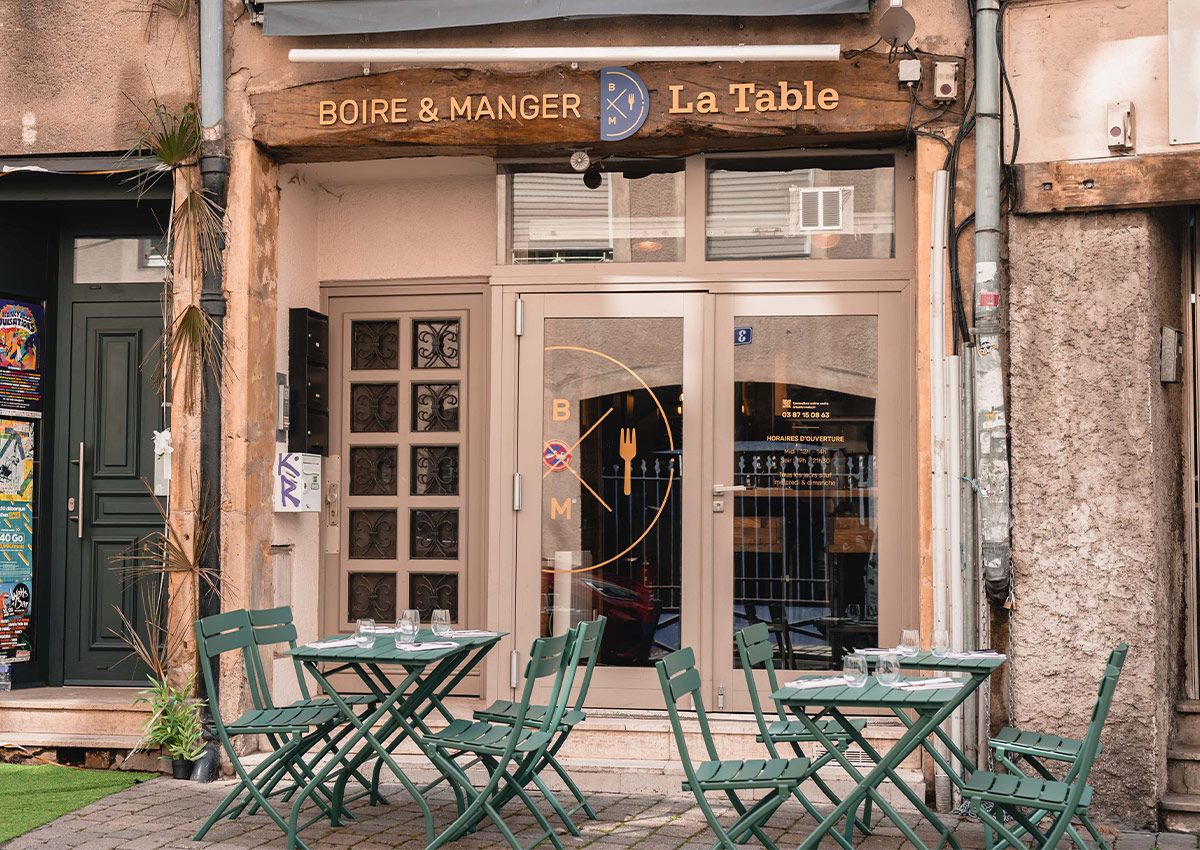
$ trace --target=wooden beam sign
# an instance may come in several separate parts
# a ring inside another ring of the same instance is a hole
[[[770,62],[692,64],[648,63],[622,68],[572,68],[557,66],[523,72],[471,69],[406,69],[305,84],[252,95],[255,140],[282,160],[309,161],[358,159],[417,154],[480,153],[498,155],[543,153],[583,147],[682,154],[723,147],[801,145],[854,138],[895,139],[907,126],[911,103],[909,91],[898,84],[896,68],[883,55],[870,53],[835,62],[786,63]]]
[[[1096,211],[1146,207],[1187,205],[1200,203],[1200,152],[1193,151],[1085,160],[1064,160],[1016,165],[1018,192],[1016,213],[1044,213]]]

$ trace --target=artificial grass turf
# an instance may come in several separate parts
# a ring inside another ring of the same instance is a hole
[[[97,800],[151,778],[158,774],[108,770],[88,770],[49,764],[33,765],[0,763],[0,844]]]

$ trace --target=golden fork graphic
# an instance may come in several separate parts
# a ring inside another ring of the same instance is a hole
[[[631,464],[637,453],[636,442],[636,428],[621,428],[620,433],[620,445],[619,449],[620,455],[624,462],[624,482],[623,493],[628,497],[631,493]]]

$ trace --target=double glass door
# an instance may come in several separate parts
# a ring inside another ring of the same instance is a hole
[[[542,294],[524,296],[527,326],[519,347],[518,462],[524,498],[517,525],[516,646],[601,614],[609,618],[590,704],[659,709],[663,703],[652,664],[671,650],[692,645],[701,661],[711,706],[734,710],[749,707],[734,651],[733,631],[753,623],[766,623],[775,644],[777,667],[801,672],[840,669],[842,655],[855,646],[876,646],[916,618],[916,589],[905,553],[905,479],[910,415],[904,297],[898,293],[735,295],[699,293]]]

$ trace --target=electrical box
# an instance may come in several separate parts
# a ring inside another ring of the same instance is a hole
[[[901,85],[913,86],[920,82],[922,73],[921,62],[919,59],[904,59],[899,61],[898,65],[899,81]]]
[[[289,311],[289,392],[288,447],[290,451],[324,455],[328,453],[328,416],[329,408],[328,343],[329,337],[328,316],[305,308],[294,308]]]
[[[321,492],[322,480],[320,455],[305,453],[281,452],[276,455],[273,477],[273,506],[275,512],[318,512],[322,510]]]
[[[938,61],[934,64],[933,81],[933,97],[936,102],[949,102],[958,98],[958,62]]]
[[[1107,112],[1107,147],[1113,151],[1131,151],[1134,145],[1133,106],[1131,101],[1120,101],[1109,104]]]

